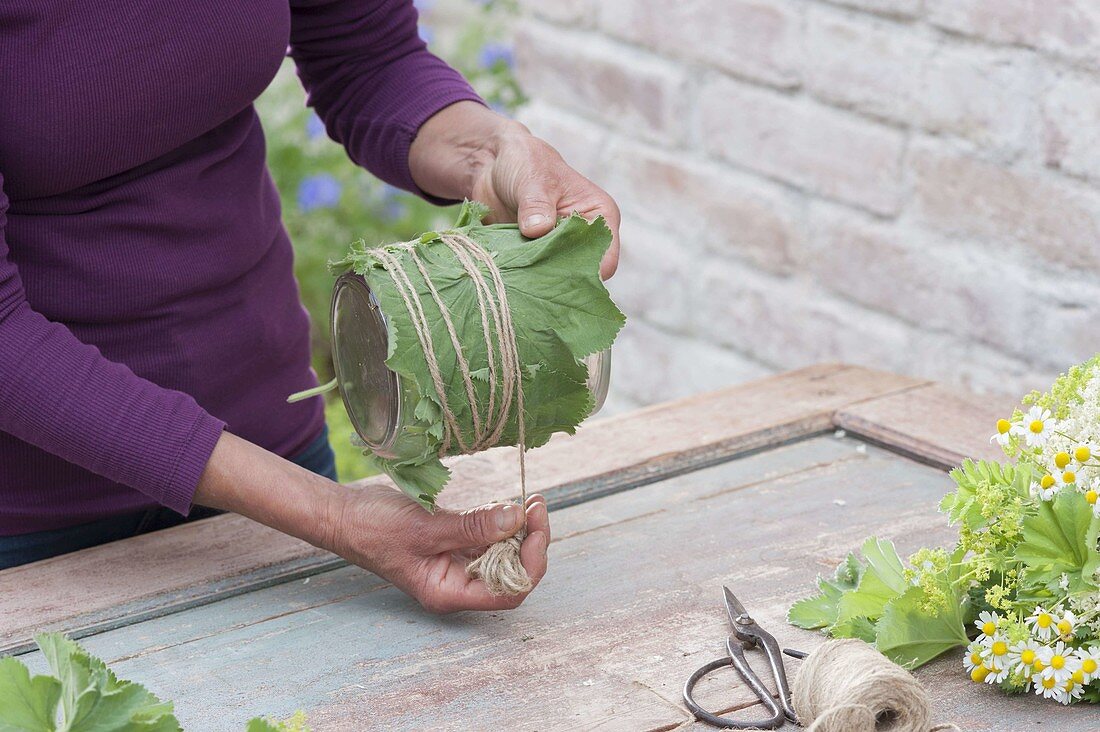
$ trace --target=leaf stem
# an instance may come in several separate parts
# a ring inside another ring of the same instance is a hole
[[[337,387],[337,379],[333,378],[331,381],[313,388],[290,395],[287,399],[287,403],[293,403],[329,392]]]

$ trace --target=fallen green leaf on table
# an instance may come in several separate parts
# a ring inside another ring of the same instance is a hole
[[[572,433],[593,409],[593,398],[586,385],[587,369],[581,359],[610,346],[626,319],[612,301],[599,276],[599,264],[613,237],[602,217],[590,222],[577,214],[561,219],[551,232],[535,240],[524,238],[515,224],[482,224],[488,209],[477,203],[466,201],[451,232],[462,233],[489,253],[500,271],[514,326],[525,404],[525,446],[530,449],[545,444],[555,432]],[[398,435],[394,458],[374,457],[375,462],[409,495],[430,509],[450,474],[439,460],[444,436],[443,402],[427,367],[427,360],[406,304],[382,262],[362,240],[333,267],[336,271],[353,271],[365,277],[386,318],[389,353],[385,364],[402,378],[402,388],[411,390],[412,420]],[[477,404],[488,403],[490,388],[488,376],[489,347],[500,364],[499,349],[486,343],[476,286],[438,232],[427,232],[411,243],[451,317],[462,352],[469,365]],[[445,398],[463,435],[474,433],[473,414],[455,349],[428,283],[402,244],[382,247],[397,259],[425,309],[434,351],[444,378]],[[511,408],[499,445],[518,444],[517,409]]]
[[[13,657],[0,658],[0,732],[177,732],[182,729],[173,712],[173,702],[163,701],[140,684],[118,678],[103,661],[87,652],[83,647],[59,633],[40,633],[35,639],[53,675],[32,675],[21,661]],[[247,732],[308,732],[303,714],[299,713],[284,723],[275,723],[259,717],[248,723]]]

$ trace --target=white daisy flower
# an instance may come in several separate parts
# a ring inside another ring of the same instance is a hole
[[[1024,417],[1022,421],[1022,432],[1028,447],[1043,446],[1051,435],[1054,426],[1054,422],[1050,410],[1045,410],[1038,406],[1033,406]]]
[[[1020,434],[1021,430],[1019,424],[1014,424],[1006,419],[999,419],[996,425],[997,433],[992,436],[990,441],[996,443],[1002,447],[1006,447],[1014,435]]]
[[[979,615],[974,624],[980,632],[980,634],[977,639],[979,642],[991,637],[997,632],[1001,618],[995,613],[987,611],[982,611]]]
[[[1073,653],[1079,663],[1078,668],[1073,672],[1072,677],[1076,682],[1083,685],[1089,683],[1098,677],[1098,670],[1100,670],[1100,645],[1091,649],[1079,648]]]
[[[1065,610],[1057,621],[1055,626],[1059,635],[1063,640],[1067,640],[1071,639],[1075,631],[1077,619],[1074,613],[1070,610]]]
[[[1044,501],[1049,501],[1053,499],[1062,486],[1052,474],[1046,474],[1038,481],[1033,481],[1031,485],[1031,494],[1039,498]]]
[[[1034,613],[1025,620],[1033,635],[1039,640],[1046,641],[1050,640],[1055,631],[1055,627],[1056,620],[1053,614],[1047,611],[1041,606],[1036,606]]]
[[[1079,465],[1083,465],[1087,463],[1096,452],[1096,447],[1091,443],[1084,443],[1075,447],[1073,453],[1073,460]]]
[[[1089,503],[1095,515],[1100,516],[1100,496],[1095,488],[1091,488],[1084,493],[1084,497],[1087,503]]]
[[[1056,679],[1043,677],[1035,681],[1034,689],[1036,694],[1040,695],[1044,698],[1060,700],[1062,691]]]
[[[1013,646],[1010,652],[1010,660],[1014,661],[1014,671],[1029,679],[1033,674],[1033,665],[1038,659],[1038,652],[1041,647],[1039,643],[1033,639],[1029,639],[1025,641],[1019,642]]]
[[[1082,695],[1084,691],[1083,685],[1076,682],[1070,678],[1064,685],[1062,689],[1062,694],[1057,698],[1060,702],[1067,705],[1071,703]]]
[[[1059,687],[1071,678],[1073,672],[1080,661],[1072,655],[1072,649],[1067,649],[1066,644],[1059,640],[1055,645],[1041,648],[1038,655],[1044,667],[1040,672],[1043,680],[1053,677]]]
[[[1006,675],[1010,668],[1009,661],[1009,645],[1006,639],[999,634],[993,636],[984,643],[981,654],[983,664],[995,674],[1002,674]]]

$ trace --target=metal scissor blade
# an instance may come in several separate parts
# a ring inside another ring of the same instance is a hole
[[[745,625],[753,622],[751,617],[745,608],[728,587],[723,586],[724,599],[725,605],[731,621],[735,626]]]

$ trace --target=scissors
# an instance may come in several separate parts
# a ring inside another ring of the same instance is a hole
[[[742,604],[727,587],[723,587],[725,605],[733,627],[733,634],[726,639],[727,656],[710,662],[696,670],[688,679],[684,687],[683,696],[686,705],[698,719],[718,727],[736,729],[777,729],[788,720],[798,725],[797,716],[791,705],[791,693],[785,672],[780,648],[775,638],[756,623]],[[736,720],[716,715],[703,709],[693,698],[693,690],[697,682],[712,671],[731,664],[772,716],[759,720]],[[779,693],[777,701],[748,663],[744,651],[758,647],[764,652]],[[805,658],[806,653],[785,648],[782,652],[796,658]]]

